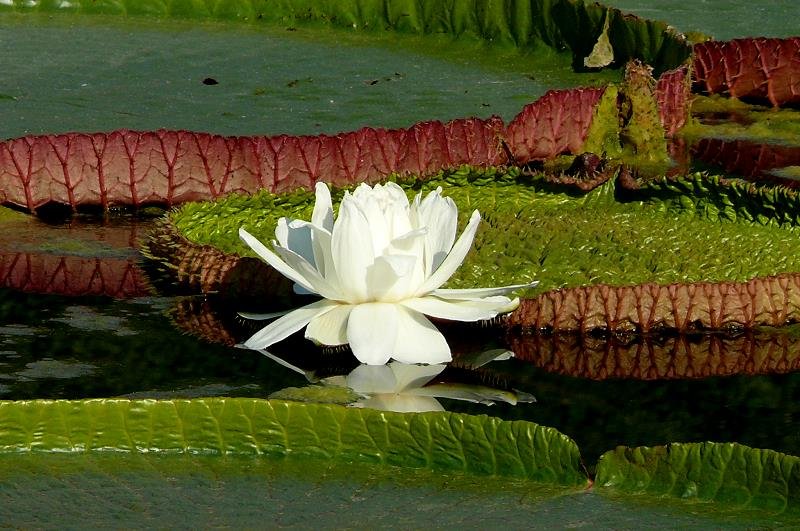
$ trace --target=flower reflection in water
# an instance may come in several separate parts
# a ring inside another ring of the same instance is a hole
[[[505,402],[514,405],[518,403],[535,402],[533,395],[517,390],[500,389],[478,384],[437,379],[448,366],[444,364],[420,365],[393,362],[380,366],[361,364],[347,374],[335,375],[317,378],[314,370],[304,370],[265,350],[261,350],[262,354],[285,367],[301,374],[312,383],[319,384],[332,388],[349,388],[359,397],[350,403],[350,407],[360,407],[399,412],[444,411],[443,407],[438,398],[458,400],[491,405],[497,402]],[[485,352],[475,358],[471,368],[475,369],[491,361],[506,360],[514,356],[510,351],[500,349]]]

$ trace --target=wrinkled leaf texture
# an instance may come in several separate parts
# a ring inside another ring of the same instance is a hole
[[[797,516],[800,512],[800,458],[765,449],[756,449],[734,443],[673,443],[659,447],[618,448],[603,455],[598,463],[596,485],[601,492],[606,490],[653,495],[665,495],[683,500],[712,501],[724,506],[759,509],[778,514],[787,513]]]
[[[348,462],[361,462],[515,477],[576,487],[588,485],[588,480],[581,470],[579,452],[572,440],[553,429],[522,421],[505,421],[491,417],[446,413],[403,414],[330,405],[241,398],[204,398],[187,400],[146,400],[100,399],[73,401],[49,401],[45,400],[0,402],[0,451],[12,452],[29,451],[66,452],[109,451],[181,453],[186,454],[291,456]]]

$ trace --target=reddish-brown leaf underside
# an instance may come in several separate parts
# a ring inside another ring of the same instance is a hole
[[[800,272],[756,278],[746,282],[702,282],[661,285],[652,283],[618,287],[605,285],[598,285],[549,291],[531,299],[522,300],[519,308],[505,322],[510,326],[559,331],[584,332],[595,330],[646,333],[666,329],[687,332],[700,329],[753,328],[757,326],[778,326],[800,321]]]
[[[672,137],[685,125],[690,113],[690,79],[688,67],[684,66],[664,73],[658,79],[655,91],[661,122],[667,136]]]
[[[87,205],[129,205],[135,207],[155,203],[173,205],[188,201],[214,198],[232,192],[252,192],[264,188],[278,192],[299,188],[310,188],[319,181],[340,185],[381,180],[392,173],[424,176],[466,164],[477,166],[499,165],[508,162],[504,141],[518,163],[550,158],[563,153],[576,153],[585,140],[596,104],[604,88],[553,91],[528,106],[506,128],[500,118],[466,118],[443,123],[438,121],[420,122],[406,129],[367,128],[335,135],[230,137],[183,131],[140,132],[125,130],[93,134],[75,133],[26,137],[0,142],[0,201],[33,211],[51,202],[76,208]]]
[[[774,106],[800,103],[800,37],[782,38],[749,38],[726,41],[711,41],[695,44],[693,54],[694,89],[707,94],[724,94],[737,98],[767,102]]]

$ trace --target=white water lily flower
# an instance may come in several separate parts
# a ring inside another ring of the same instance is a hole
[[[450,278],[463,261],[472,244],[480,219],[478,211],[473,212],[465,230],[457,240],[457,208],[452,199],[442,197],[440,187],[423,198],[419,193],[410,204],[404,191],[395,183],[371,186],[362,183],[352,194],[345,192],[335,222],[329,189],[319,182],[316,186],[316,200],[311,221],[279,219],[276,231],[275,253],[241,227],[240,236],[263,260],[294,282],[297,293],[318,294],[322,299],[292,311],[263,328],[244,343],[247,348],[263,349],[306,327],[305,337],[319,344],[331,346],[349,344],[357,359],[365,364],[382,365],[392,359],[406,363],[441,363],[451,360],[450,349],[444,337],[425,316],[457,321],[475,321],[489,319],[516,308],[520,301],[504,296],[512,290],[532,286],[537,283],[478,289],[441,289],[442,285]],[[277,315],[243,315],[249,318],[273,318]]]

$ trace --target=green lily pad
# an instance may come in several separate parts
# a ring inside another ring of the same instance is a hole
[[[224,2],[209,0],[73,0],[69,2],[54,0],[32,3],[22,0],[13,0],[0,8],[8,11],[49,13],[60,12],[229,20],[277,24],[294,29],[298,25],[337,27],[374,32],[392,31],[397,33],[467,35],[496,44],[532,49],[542,45],[558,49],[568,48],[574,52],[577,66],[590,53],[608,15],[611,19],[608,36],[620,65],[632,58],[639,58],[661,69],[673,68],[684,61],[691,51],[686,41],[662,22],[626,17],[617,10],[611,10],[599,4],[587,4],[580,0],[544,0],[509,5],[504,2],[493,2],[477,6],[470,0],[421,4],[414,0],[341,0],[333,2],[294,0],[265,5],[257,0],[239,0]]]
[[[140,400],[106,399],[75,401],[36,401],[0,402],[0,451],[10,452],[29,451],[65,452],[108,451],[267,456],[285,456],[422,468],[514,477],[560,485],[578,487],[587,485],[588,480],[581,470],[579,452],[574,442],[555,430],[522,421],[508,422],[489,417],[440,413],[404,414],[317,404],[237,398],[209,398],[185,400]]]
[[[714,186],[717,181],[704,179],[650,185],[663,199],[619,201],[612,181],[583,196],[554,192],[535,179],[523,177],[517,170],[478,170],[466,168],[453,172],[445,172],[430,180],[405,182],[409,195],[442,186],[459,207],[461,228],[475,208],[485,216],[470,255],[448,285],[454,287],[503,285],[539,280],[540,284],[533,293],[556,288],[600,284],[623,285],[647,282],[742,281],[757,276],[800,270],[800,242],[795,217],[772,205],[785,202],[778,191],[764,191],[765,197],[743,195],[742,188]],[[197,244],[210,244],[226,252],[247,256],[255,256],[236,236],[241,225],[265,242],[272,241],[278,217],[310,219],[314,195],[307,191],[298,191],[280,196],[264,192],[248,197],[234,195],[220,201],[188,204],[171,213],[171,220],[188,239]],[[681,194],[681,187],[691,188],[697,195]],[[334,193],[334,205],[343,192]]]
[[[79,131],[182,129],[231,135],[336,133],[363,127],[405,127],[422,120],[498,115],[511,119],[521,108],[551,89],[601,84],[620,79],[617,71],[582,74],[572,72],[570,54],[544,45],[529,53],[513,47],[492,47],[474,37],[445,35],[421,37],[394,33],[365,34],[331,28],[300,29],[290,32],[272,25],[251,26],[225,21],[194,22],[140,18],[17,15],[0,13],[0,27],[7,38],[19,43],[0,58],[0,66],[8,73],[3,82],[14,89],[14,99],[0,99],[0,108],[6,117],[0,129],[0,138]],[[87,49],[93,49],[91,62],[84,61]]]
[[[619,492],[669,498],[693,502],[689,507],[697,510],[699,502],[715,502],[705,509],[722,513],[738,510],[749,510],[790,517],[797,524],[800,519],[800,458],[768,450],[755,449],[733,443],[704,443],[682,444],[675,443],[662,447],[618,448],[603,455],[598,463],[596,485],[600,492]]]

